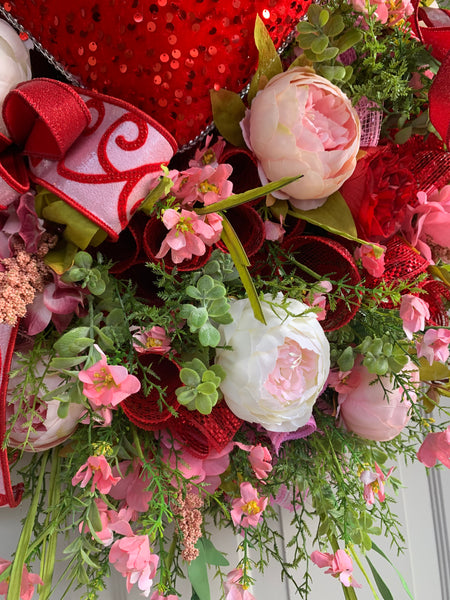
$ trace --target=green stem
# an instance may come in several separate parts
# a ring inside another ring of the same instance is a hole
[[[169,577],[170,569],[172,565],[176,550],[178,541],[178,532],[175,528],[170,548],[164,562],[164,568],[160,583],[160,586],[163,588],[159,591],[165,592],[167,587],[169,583]]]
[[[57,527],[55,525],[58,520],[59,512],[60,488],[60,466],[59,449],[54,449],[52,455],[52,465],[49,486],[49,510],[46,517],[44,526],[46,530],[53,524],[53,530],[48,537],[43,543],[42,548],[40,575],[44,583],[39,590],[39,600],[48,600],[51,590],[52,580],[55,562],[58,533]]]
[[[353,548],[353,545],[349,544],[348,548],[354,559],[364,576],[371,590],[375,600],[380,600],[380,599],[374,587],[370,578],[367,573],[358,556],[355,552]]]
[[[357,596],[355,591],[353,587],[348,587],[341,584],[342,589],[346,600],[357,600]],[[339,548],[339,544],[337,538],[332,534],[328,534],[329,541],[334,553],[336,553]]]
[[[20,596],[22,576],[23,569],[34,525],[44,479],[46,466],[49,454],[49,450],[42,455],[41,467],[36,487],[33,491],[33,498],[26,518],[22,529],[14,559],[11,571],[11,576],[6,600],[20,600]]]
[[[131,424],[131,429],[132,433],[133,441],[134,442],[137,454],[140,460],[144,463],[146,462],[145,459],[140,442],[140,440],[136,429],[134,425]]]

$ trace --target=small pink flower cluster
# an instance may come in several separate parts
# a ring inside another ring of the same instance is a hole
[[[203,500],[199,494],[194,492],[194,488],[188,489],[184,499],[181,492],[177,493],[176,502],[172,508],[173,514],[178,516],[178,523],[183,536],[183,542],[184,548],[181,555],[184,560],[190,562],[199,556],[199,552],[195,545],[202,534],[201,529],[201,525],[203,520],[202,513],[198,509],[203,506]]]
[[[208,137],[204,148],[196,152],[194,159],[190,161],[188,169],[180,172],[175,170],[170,172],[170,176],[174,183],[171,192],[180,205],[175,208],[170,208],[164,211],[162,220],[169,232],[163,241],[156,258],[163,258],[170,250],[173,263],[178,264],[195,256],[202,256],[206,251],[206,247],[210,246],[219,241],[222,230],[222,217],[216,213],[200,216],[192,209],[197,202],[208,206],[228,197],[232,194],[233,185],[228,179],[233,171],[231,165],[218,163],[225,144],[222,139],[209,148],[211,137]]]

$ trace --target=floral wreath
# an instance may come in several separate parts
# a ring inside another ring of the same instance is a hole
[[[271,558],[303,599],[307,597],[318,566],[337,579],[347,600],[356,598],[353,560],[357,563],[375,597],[393,598],[369,556],[375,551],[390,561],[373,539],[383,531],[400,551],[403,538],[392,511],[399,484],[392,465],[400,456],[431,468],[439,461],[450,469],[449,383],[450,223],[450,10],[414,0],[334,0],[325,4],[275,2],[270,11],[255,1],[230,20],[240,6],[152,4],[148,14],[130,7],[103,13],[103,2],[87,8],[5,1],[1,13],[16,29],[1,20],[2,109],[0,171],[0,439],[0,504],[14,507],[29,496],[30,504],[13,560],[0,559],[0,594],[11,600],[52,597],[57,539],[71,531],[79,533],[64,549],[66,586],[84,587],[83,599],[97,599],[112,568],[152,600],[176,600],[180,579],[189,578],[195,600],[211,600],[207,568],[219,573],[225,600],[252,600],[251,585]],[[274,519],[280,509],[288,511],[295,529],[289,562],[280,551]],[[232,564],[211,534],[211,523],[240,534],[239,558]],[[189,26],[198,41],[176,37]],[[41,559],[40,575],[31,573],[32,562]],[[298,578],[298,564],[305,565],[305,577]]]

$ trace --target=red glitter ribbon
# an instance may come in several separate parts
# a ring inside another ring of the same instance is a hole
[[[73,88],[64,83],[48,79],[36,79],[21,84],[6,97],[3,108],[3,116],[13,141],[29,158],[29,174],[31,179],[59,196],[108,233],[112,239],[116,239],[148,192],[151,182],[159,173],[161,165],[169,162],[177,147],[173,138],[152,118],[125,102],[90,91]],[[4,206],[16,199],[16,193],[23,193],[29,188],[25,168],[9,148],[1,163],[1,173],[5,182],[0,189],[0,203]],[[4,149],[9,140],[3,137],[0,141]]]
[[[409,20],[412,29],[415,34],[425,46],[431,46],[433,56],[442,62],[450,49],[450,11],[442,9],[429,7],[423,8],[419,6],[421,0],[413,0],[413,4],[415,11],[413,15]],[[419,21],[423,21],[428,27],[421,26]]]

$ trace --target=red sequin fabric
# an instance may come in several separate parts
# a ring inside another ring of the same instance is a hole
[[[257,65],[257,53],[253,38],[255,17],[258,13],[265,23],[278,49],[309,6],[311,0],[186,0],[178,3],[167,0],[14,0],[3,5],[35,39],[87,87],[126,100],[150,114],[174,135],[180,146],[191,140],[209,124],[212,118],[208,90],[222,87],[239,92],[246,86]]]

